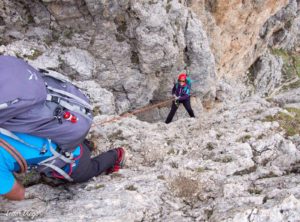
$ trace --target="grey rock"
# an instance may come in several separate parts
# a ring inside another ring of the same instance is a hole
[[[281,58],[268,53],[266,53],[257,60],[252,66],[252,67],[251,71],[254,78],[254,84],[256,92],[257,93],[261,96],[267,96],[273,92],[277,87],[279,87],[282,80],[282,72],[283,62]]]
[[[280,82],[282,61],[269,54],[264,54],[255,66],[257,71],[254,81],[257,93],[252,95],[253,87],[242,84],[244,77],[216,79],[214,56],[211,51],[208,37],[198,17],[181,1],[116,1],[76,0],[11,1],[5,0],[0,3],[1,54],[20,56],[36,67],[54,70],[50,74],[71,81],[90,96],[94,107],[95,121],[89,135],[98,144],[93,156],[114,147],[123,146],[127,152],[126,168],[110,176],[100,175],[85,183],[54,187],[43,184],[34,185],[27,188],[25,202],[10,202],[0,197],[0,221],[7,221],[173,221],[297,221],[299,217],[299,163],[300,159],[299,134],[288,138],[278,122],[268,122],[265,117],[283,111],[276,103],[287,105],[300,103],[298,89],[276,95],[272,104],[260,96],[272,93]],[[158,108],[138,118],[131,114],[112,122],[121,113],[142,108],[151,101],[160,101],[169,98],[173,83],[180,72],[187,72],[196,82],[191,86],[196,97],[192,97],[192,104],[197,118],[189,118],[181,106],[173,122],[167,125],[162,122],[168,113],[169,107]],[[291,0],[288,6],[269,20],[261,34],[265,45],[283,47],[290,50],[297,47],[299,39],[296,1]],[[213,6],[214,1],[210,1],[206,7]],[[272,35],[277,28],[280,32]],[[264,3],[258,0],[256,5]],[[286,26],[290,20],[292,26]],[[139,118],[150,122],[139,121]]]
[[[281,105],[283,105],[293,103],[299,103],[300,101],[300,89],[298,88],[294,89],[293,89],[286,92],[281,93],[271,98],[273,99],[273,100]]]

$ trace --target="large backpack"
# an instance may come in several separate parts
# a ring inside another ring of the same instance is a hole
[[[192,83],[193,82],[189,76],[187,76],[186,81],[186,82],[190,89],[191,89]]]
[[[59,145],[62,149],[66,150],[77,147],[84,139],[92,123],[92,108],[87,97],[76,87],[69,82],[46,75],[38,71],[21,59],[9,56],[0,56],[0,127],[4,128],[11,131],[25,133],[47,138],[49,138]],[[73,125],[68,121],[62,118],[65,112],[72,112],[78,121],[78,123]]]
[[[46,100],[58,103],[63,107],[72,111],[79,112],[86,116],[92,108],[86,96],[80,92],[77,87],[66,81],[42,74],[24,61],[20,59],[10,56],[0,56],[0,124],[16,116],[20,113],[25,112],[31,109],[33,105],[45,102]]]
[[[22,60],[14,57],[8,56],[0,56],[0,125],[4,122],[14,117],[19,114],[30,110],[32,106],[38,103],[44,102],[47,97],[47,92],[44,81],[39,73],[32,67]]]
[[[55,158],[48,160],[52,162],[44,163],[42,172],[48,172],[52,170],[52,166],[60,168],[65,165],[67,160],[66,156],[81,144],[89,130],[92,123],[92,108],[87,97],[76,87],[69,82],[52,77],[38,71],[24,61],[15,57],[9,56],[0,56],[0,133],[14,138],[14,132],[24,133],[46,138],[56,143],[59,147],[59,154],[54,154]],[[66,112],[71,112],[77,124],[72,123],[69,118],[64,119]],[[54,153],[58,150],[53,150]]]

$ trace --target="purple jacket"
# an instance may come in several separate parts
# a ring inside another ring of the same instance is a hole
[[[175,95],[180,98],[177,100],[182,101],[183,101],[189,98],[190,96],[190,88],[188,84],[184,85],[186,86],[182,86],[178,83],[175,83],[172,90],[172,95]]]

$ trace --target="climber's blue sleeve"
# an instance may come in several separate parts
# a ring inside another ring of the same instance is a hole
[[[15,179],[13,173],[7,169],[5,169],[5,166],[1,165],[0,166],[0,195],[3,195],[9,193],[13,188],[15,181]]]

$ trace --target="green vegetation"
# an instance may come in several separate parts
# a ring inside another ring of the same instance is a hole
[[[271,122],[276,120],[285,131],[287,136],[292,136],[296,134],[300,134],[300,109],[294,108],[288,108],[286,109],[290,114],[290,115],[283,112],[280,112],[273,116],[268,116],[263,120],[266,121]]]
[[[213,143],[212,142],[208,142],[206,146],[206,149],[210,150],[210,151],[214,149],[215,148]]]
[[[171,4],[168,3],[166,6],[166,11],[168,14],[171,8]]]
[[[232,157],[230,156],[225,156],[224,158],[220,158],[217,162],[228,163],[233,161]]]
[[[205,171],[205,168],[201,167],[197,167],[199,168],[196,168],[196,172],[201,173]]]
[[[286,51],[282,49],[272,49],[272,54],[281,57],[283,61],[283,73],[285,77],[286,80],[294,78],[296,76],[300,77],[300,54],[298,53],[294,53]]]
[[[254,187],[255,188],[249,188],[248,191],[250,194],[259,195],[262,193],[262,190]]]
[[[172,161],[170,164],[172,168],[178,169],[179,166],[177,162]]]
[[[118,173],[114,173],[110,174],[110,177],[113,178],[121,178],[124,176],[122,174]]]
[[[134,185],[130,185],[128,186],[124,189],[131,191],[136,191],[137,189]]]
[[[214,162],[225,163],[229,163],[233,161],[233,158],[231,156],[225,155],[220,155],[213,159]]]
[[[158,174],[157,179],[164,180],[165,180],[165,177],[163,175],[159,175]]]
[[[96,189],[104,188],[106,186],[103,184],[98,184],[93,188]]]
[[[292,83],[286,86],[283,86],[282,90],[283,89],[285,91],[292,89],[299,88],[300,86],[300,80],[297,81]]]
[[[266,135],[262,133],[263,134],[261,134],[256,138],[259,140],[263,139]]]
[[[184,199],[185,201],[190,202],[191,202],[196,199],[199,193],[202,189],[202,185],[198,181],[182,175],[179,175],[179,176],[173,179],[170,183],[170,188],[173,193],[177,196]]]
[[[101,110],[99,106],[95,106],[93,109],[93,111],[92,111],[94,116],[101,115],[102,114]]]
[[[30,24],[34,24],[35,23],[34,18],[30,13],[27,17],[27,23]]]
[[[96,184],[95,186],[87,187],[86,191],[87,190],[88,191],[97,190],[105,187],[105,185],[103,184]]]
[[[63,36],[66,38],[71,40],[74,34],[74,30],[71,28],[66,28],[63,32]]]
[[[33,52],[29,55],[24,55],[24,57],[30,60],[35,60],[44,53],[42,53],[42,52],[36,49],[32,49],[31,52]]]
[[[255,80],[255,68],[254,68],[257,61],[256,61],[249,67],[248,71],[249,71],[247,75],[248,75],[248,84],[253,85]]]
[[[49,47],[50,45],[51,47],[52,43],[57,43],[60,38],[61,34],[61,32],[57,30],[53,30],[51,35],[46,37],[44,41]]]
[[[176,153],[175,152],[174,148],[171,148],[167,153],[168,155],[172,155]]]
[[[248,141],[251,137],[251,135],[247,135],[249,134],[245,135],[238,139],[237,142],[241,142],[244,143]]]

